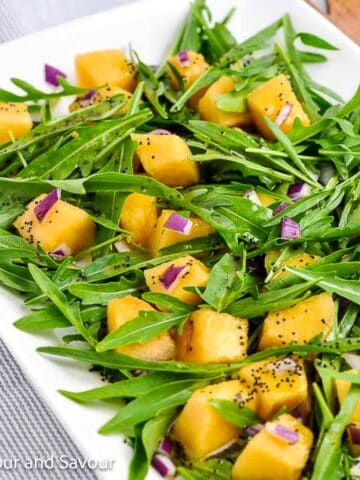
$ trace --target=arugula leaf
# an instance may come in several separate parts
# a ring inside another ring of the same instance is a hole
[[[209,403],[217,412],[224,419],[240,428],[245,428],[255,424],[261,422],[261,420],[256,414],[253,410],[247,407],[241,407],[232,401],[215,399],[210,399]]]
[[[152,311],[140,311],[137,317],[128,322],[109,334],[95,346],[98,352],[103,352],[107,350],[137,342],[143,343],[144,342],[150,340],[173,327],[186,320],[188,314],[167,313]]]

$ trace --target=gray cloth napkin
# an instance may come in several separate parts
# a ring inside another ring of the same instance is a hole
[[[0,480],[96,480],[96,476],[93,471],[87,468],[63,469],[64,465],[73,459],[80,465],[79,459],[83,459],[83,456],[57,419],[37,393],[34,388],[2,341],[0,339]]]
[[[0,480],[96,480],[96,474],[88,468],[63,469],[62,457],[65,463],[71,459],[83,459],[82,454],[54,415],[38,394],[2,341],[0,339]],[[0,0],[0,42],[7,41],[75,18],[119,5],[127,0]]]

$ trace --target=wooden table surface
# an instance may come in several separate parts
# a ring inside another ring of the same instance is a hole
[[[323,14],[340,29],[351,38],[360,46],[360,0],[323,0],[321,3],[326,5],[326,13]],[[309,3],[316,7],[319,2],[316,0],[305,0]]]

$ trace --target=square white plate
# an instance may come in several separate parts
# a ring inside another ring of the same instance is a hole
[[[156,64],[161,60],[184,18],[188,8],[188,0],[139,0],[114,9],[65,24],[0,46],[1,69],[0,74],[0,85],[5,88],[10,86],[8,77],[19,77],[44,88],[43,65],[48,62],[73,76],[73,58],[76,53],[105,48],[118,48],[126,50],[130,42],[147,63]],[[56,392],[59,388],[77,391],[97,386],[101,383],[97,375],[88,372],[88,367],[72,361],[42,356],[34,351],[38,346],[56,344],[56,337],[50,334],[38,335],[21,332],[12,326],[13,322],[25,313],[21,300],[4,290],[0,290],[1,315],[0,335],[41,394],[48,403],[87,458],[117,460],[114,469],[99,473],[99,478],[105,480],[126,479],[131,452],[119,436],[104,437],[97,434],[97,429],[117,410],[113,407],[101,405],[81,406],[66,399]],[[298,31],[312,32],[322,36],[339,47],[339,51],[328,53],[329,63],[312,66],[310,70],[316,80],[334,89],[346,99],[350,97],[356,89],[360,76],[360,49],[342,33],[301,0],[208,0],[215,18],[222,18],[234,4],[238,9],[231,23],[231,30],[238,39],[244,39],[275,20],[286,12],[290,13]],[[151,472],[148,479],[158,478],[157,473]]]

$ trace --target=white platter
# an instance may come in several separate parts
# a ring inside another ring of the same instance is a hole
[[[76,53],[95,49],[110,48],[127,49],[129,42],[138,51],[142,59],[151,64],[159,62],[182,22],[188,7],[188,0],[138,0],[117,8],[78,20],[14,41],[0,45],[1,68],[0,73],[0,85],[4,88],[9,87],[8,77],[20,77],[43,88],[43,65],[48,62],[73,75],[73,58]],[[4,290],[0,290],[1,319],[0,326],[0,335],[43,397],[53,410],[87,458],[117,460],[114,469],[98,473],[101,480],[126,480],[131,451],[119,436],[106,437],[96,434],[98,427],[108,419],[115,409],[107,406],[81,406],[66,399],[56,392],[59,388],[78,391],[99,385],[100,381],[96,375],[89,373],[88,368],[72,361],[42,356],[34,351],[38,346],[56,344],[57,340],[54,335],[36,335],[24,333],[14,328],[11,324],[25,313],[21,300]],[[243,39],[257,31],[287,12],[291,14],[297,30],[316,33],[339,47],[339,51],[328,53],[329,63],[313,66],[310,70],[316,80],[336,90],[345,98],[349,98],[356,89],[360,76],[360,50],[348,38],[301,0],[208,0],[215,17],[222,18],[233,4],[238,8],[230,26],[237,39]],[[150,472],[148,479],[158,478],[156,472]]]

